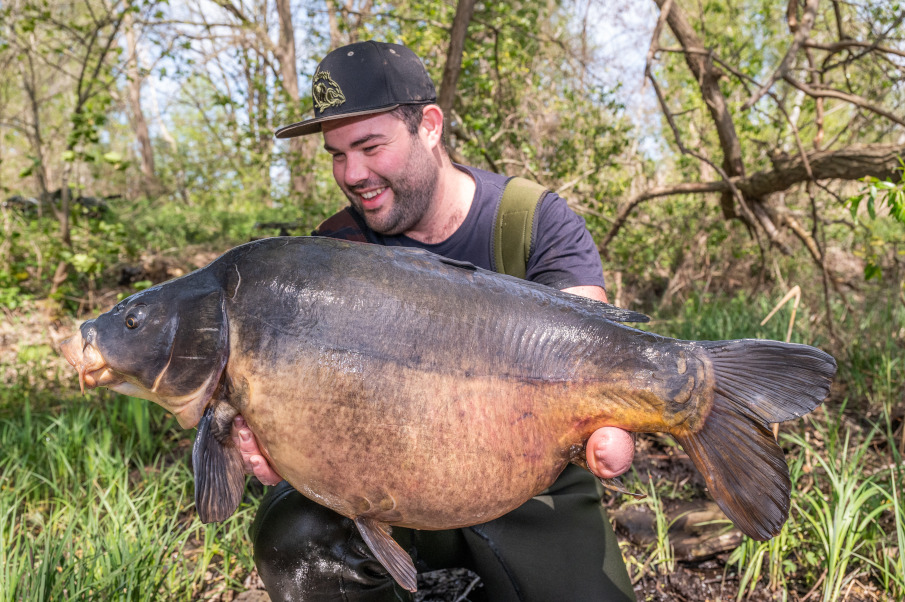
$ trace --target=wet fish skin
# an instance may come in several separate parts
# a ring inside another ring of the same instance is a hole
[[[89,323],[63,349],[88,386],[106,386],[163,404],[187,429],[202,421],[194,453],[198,509],[204,520],[219,520],[231,514],[241,497],[242,473],[227,434],[231,417],[241,411],[274,468],[303,494],[355,520],[378,556],[407,588],[414,577],[383,527],[388,524],[437,530],[480,523],[506,513],[551,484],[569,461],[580,461],[588,436],[605,424],[639,432],[668,432],[677,439],[703,473],[713,496],[730,518],[750,536],[763,540],[778,532],[787,517],[790,485],[783,455],[765,424],[792,419],[813,409],[825,398],[836,367],[833,358],[812,347],[768,341],[679,341],[625,327],[611,320],[638,320],[641,315],[419,251],[313,238],[283,238],[254,242],[232,250],[202,270],[135,295]],[[140,313],[141,326],[128,329],[126,319]]]

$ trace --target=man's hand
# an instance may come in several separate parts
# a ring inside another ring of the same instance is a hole
[[[614,478],[624,473],[630,468],[634,453],[634,437],[628,432],[615,427],[602,427],[593,433],[588,440],[586,448],[586,458],[589,468],[597,477],[607,479]]]
[[[254,474],[263,485],[276,485],[284,479],[271,467],[266,459],[262,454],[254,436],[243,417],[240,415],[235,417],[231,434],[234,441],[241,454],[246,474]]]
[[[634,453],[634,437],[626,431],[613,427],[603,427],[592,434],[587,443],[586,450],[586,459],[589,468],[597,477],[607,479],[616,477],[624,473],[630,468]],[[606,292],[603,288],[596,286],[577,286],[563,289],[566,292],[608,303]]]

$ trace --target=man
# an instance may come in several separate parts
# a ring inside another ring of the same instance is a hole
[[[491,245],[493,222],[507,178],[451,163],[443,145],[443,118],[432,83],[419,58],[403,46],[366,41],[337,49],[322,60],[313,78],[314,118],[278,129],[279,139],[322,131],[325,149],[333,156],[333,175],[352,205],[321,225],[315,233],[386,245],[417,247],[494,270]],[[411,552],[419,571],[465,565],[483,577],[488,599],[545,601],[634,600],[633,592],[612,530],[600,506],[600,487],[592,475],[571,465],[548,491],[496,521],[463,529],[433,532],[394,528],[393,535],[403,548]],[[369,551],[352,522],[302,497],[269,468],[244,420],[237,418],[233,435],[249,471],[267,485],[280,484],[266,495],[252,529],[257,567],[273,600],[407,600],[410,595],[398,588]],[[570,292],[606,302],[599,256],[582,220],[556,194],[547,194],[538,205],[526,278]],[[629,468],[634,445],[630,434],[612,427],[595,431],[588,443],[587,459],[590,470],[600,478],[614,478]]]

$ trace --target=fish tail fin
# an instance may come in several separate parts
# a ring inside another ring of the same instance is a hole
[[[767,424],[790,420],[813,410],[827,397],[836,368],[836,361],[826,353],[809,346],[762,340],[737,340],[697,343],[705,349],[713,369],[713,405],[702,426],[695,432],[672,433],[703,475],[711,494],[728,517],[748,536],[763,541],[778,534],[788,516],[791,484],[784,455]]]

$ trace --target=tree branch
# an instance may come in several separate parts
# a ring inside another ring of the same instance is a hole
[[[669,186],[652,188],[636,196],[619,209],[613,225],[598,247],[602,253],[625,223],[631,212],[643,202],[655,198],[680,194],[721,193],[729,192],[733,186],[747,196],[759,198],[787,190],[797,184],[812,180],[858,180],[867,176],[872,176],[885,180],[901,177],[899,158],[905,154],[905,145],[878,145],[855,146],[835,151],[812,151],[803,158],[798,156],[776,163],[774,170],[755,173],[748,177],[734,177],[719,181],[696,183],[682,183]]]
[[[882,108],[874,105],[867,100],[859,96],[827,88],[815,88],[794,79],[787,75],[783,78],[794,87],[802,91],[806,94],[814,98],[835,98],[863,108],[882,116],[899,125],[905,126],[905,120]]]
[[[778,67],[768,79],[742,106],[742,110],[748,110],[769,90],[778,79],[785,77],[793,59],[802,45],[806,41],[815,22],[819,0],[806,0],[804,17],[797,26],[793,40]]]

